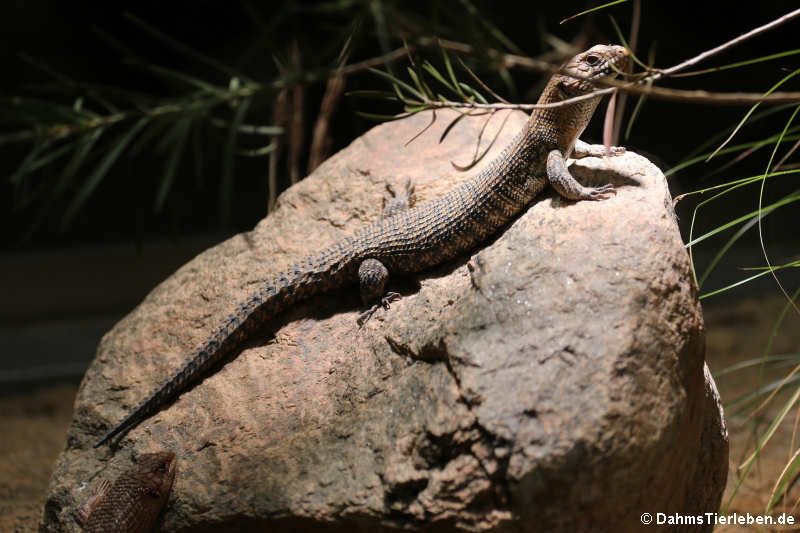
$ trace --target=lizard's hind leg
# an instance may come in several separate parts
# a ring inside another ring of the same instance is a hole
[[[370,258],[365,260],[361,263],[358,271],[360,292],[363,304],[371,306],[368,310],[361,314],[357,320],[358,325],[361,326],[370,318],[379,307],[389,309],[390,303],[400,299],[400,294],[395,292],[388,292],[384,294],[384,290],[389,277],[388,269],[378,260]]]
[[[370,318],[379,307],[389,309],[390,303],[399,299],[401,294],[394,292],[383,293],[389,277],[388,269],[379,261],[375,259],[366,259],[360,265],[358,274],[361,297],[363,304],[372,306],[358,317],[357,322],[360,327]],[[415,195],[414,186],[411,180],[407,178],[401,191],[397,189],[387,181],[386,187],[392,197],[384,206],[381,218],[388,218],[413,206],[415,202]]]

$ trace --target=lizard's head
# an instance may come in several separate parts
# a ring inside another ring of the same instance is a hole
[[[176,471],[176,457],[174,453],[170,452],[153,453],[143,454],[138,458],[136,471],[146,486],[156,498],[164,497],[168,494],[173,484]]]
[[[566,93],[571,96],[592,91],[596,88],[593,80],[615,77],[619,72],[624,71],[630,60],[629,52],[623,47],[616,45],[596,45],[591,48],[575,56],[563,66],[559,81],[559,87]]]

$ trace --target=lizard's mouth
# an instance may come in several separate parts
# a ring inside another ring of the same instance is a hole
[[[628,52],[624,47],[619,46],[615,47],[614,54],[605,58],[606,65],[592,76],[591,79],[595,79],[613,77],[623,73],[630,60],[630,56]]]

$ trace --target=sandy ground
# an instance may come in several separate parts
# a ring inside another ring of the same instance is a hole
[[[800,360],[780,367],[767,367],[761,375],[757,366],[723,375],[719,375],[722,370],[736,363],[762,356],[777,318],[786,303],[785,299],[774,296],[759,300],[745,300],[732,307],[723,307],[718,304],[704,306],[707,329],[707,359],[726,407],[726,418],[731,442],[729,476],[723,507],[730,501],[728,513],[763,515],[776,481],[800,442],[800,432],[797,428],[799,412],[795,404],[751,468],[735,495],[730,499],[740,475],[739,467],[749,457],[758,441],[797,388],[797,384],[789,385],[759,412],[753,416],[754,406],[743,410],[731,405],[737,398],[773,381],[786,377]],[[795,311],[789,311],[773,342],[771,354],[800,354],[800,318]],[[774,517],[783,512],[794,514],[796,524],[800,523],[800,488],[796,482],[787,496],[771,513]],[[739,526],[723,525],[714,531],[728,533],[744,531],[777,531],[777,527]]]
[[[77,389],[77,384],[53,385],[26,393],[0,397],[0,533],[31,533],[37,531],[49,479],[58,455],[65,445],[67,429],[71,419],[74,400]]]
[[[58,384],[18,394],[10,394],[0,397],[0,517],[0,532],[29,533],[37,531],[49,478],[55,461],[64,444],[77,388],[77,384]],[[767,342],[775,320],[785,301],[776,296],[767,299],[745,300],[733,306],[724,306],[723,300],[705,305],[707,329],[707,358],[714,374],[735,363],[760,356]],[[792,410],[746,478],[728,508],[728,512],[762,515],[775,481],[791,454],[796,410]],[[763,432],[790,394],[782,393],[765,410],[755,417],[747,417],[748,413],[735,414],[733,408],[726,411],[731,438],[731,473],[723,504],[727,502],[737,481],[737,467],[753,449],[755,431]],[[727,404],[742,394],[753,391],[760,378],[762,384],[786,375],[794,367],[786,366],[768,370],[759,378],[758,367],[721,376],[717,381],[723,400]],[[800,331],[797,314],[790,314],[773,345],[772,353],[800,353]],[[800,520],[800,510],[793,508],[800,497],[800,487],[793,487],[789,497],[775,512],[790,511]],[[715,531],[727,533],[776,530],[756,527],[720,526]],[[800,443],[800,430],[794,438],[794,443]]]

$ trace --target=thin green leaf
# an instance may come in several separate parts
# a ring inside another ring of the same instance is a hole
[[[43,140],[45,141],[38,141],[33,147],[14,173],[10,176],[9,181],[13,185],[18,186],[26,175],[30,173],[30,168],[35,162],[39,156],[39,154],[49,148],[51,141]]]
[[[452,86],[450,82],[429,62],[425,61],[422,66],[422,68],[452,92],[457,94],[456,88]]]
[[[356,111],[356,114],[361,117],[367,119],[381,122],[386,121],[390,121],[399,119],[404,118],[416,113],[417,112],[410,112],[402,113],[394,115],[389,115],[369,113],[360,111]]]
[[[79,144],[71,160],[64,168],[58,181],[53,189],[53,195],[57,197],[65,191],[67,186],[71,181],[83,164],[97,142],[105,131],[105,128],[99,128],[85,134],[80,140]]]
[[[420,89],[428,98],[433,99],[433,91],[426,82],[424,75],[424,71],[417,62],[412,62],[410,69],[409,67],[410,74],[414,79],[418,80],[418,85]]]
[[[204,159],[201,134],[201,131],[199,126],[192,129],[192,147],[194,159],[195,177],[195,184],[198,189],[202,187],[204,183],[204,165],[203,161]]]
[[[415,70],[408,66],[407,71],[415,87],[421,92],[425,92],[422,84]]]
[[[647,99],[647,95],[643,94],[637,98],[637,101],[629,119],[625,131],[624,138],[625,142],[629,139],[632,128],[643,106]],[[649,50],[648,59],[649,64],[653,64],[655,61],[655,42],[653,42]],[[649,88],[653,86],[653,82],[650,78],[644,84]]]
[[[481,139],[482,139],[486,126],[494,114],[492,112],[492,116],[488,117],[484,123],[479,134],[476,144],[475,154],[473,157],[473,161],[466,165],[462,166],[451,161],[451,166],[460,171],[466,171],[470,169],[483,159],[495,143],[503,130],[508,119],[511,115],[511,113],[507,113],[496,133],[483,152],[479,153]]]
[[[283,134],[286,130],[282,127],[278,126],[260,126],[249,124],[243,124],[238,127],[238,132],[244,134],[271,136]],[[217,118],[212,118],[209,123],[213,126],[226,129],[230,128],[231,124],[230,122]]]
[[[625,142],[629,139],[632,128],[644,103],[647,100],[646,95],[643,94],[639,96],[627,124],[624,136]],[[648,82],[647,86],[648,85],[652,85],[652,82]]]
[[[514,100],[518,93],[518,91],[513,78],[507,68],[500,66],[497,71],[497,74],[500,78],[511,95],[510,99]]]
[[[76,140],[63,144],[63,145],[29,164],[25,170],[26,173],[31,173],[74,151],[79,142]],[[21,199],[16,209],[23,209],[33,200],[36,195]],[[43,188],[50,189],[49,185],[46,181]],[[18,179],[14,175],[11,179]]]
[[[758,218],[753,218],[746,223],[741,227],[735,233],[715,255],[698,281],[698,287],[702,288],[705,281],[722,258],[734,243],[756,224]]]
[[[705,153],[710,146],[721,140],[732,131],[735,129],[736,125],[735,123],[712,136],[707,140],[700,144],[686,156],[686,159],[693,158],[699,154]],[[766,118],[785,109],[792,107],[797,104],[791,103],[786,104],[782,104],[771,107],[753,115],[750,120],[751,124]]]
[[[707,204],[737,189],[760,180],[761,182],[762,176],[751,176],[753,177],[744,178],[727,183],[688,193],[682,196],[690,194],[702,194],[708,191],[726,187],[724,190],[698,203],[693,210],[690,222],[689,237],[689,243],[685,245],[689,250],[693,279],[698,288],[701,284],[698,280],[692,252],[692,244],[694,241],[694,231],[696,219],[700,209]],[[774,172],[767,176],[769,178],[790,173],[800,172],[800,170],[784,171]],[[768,213],[762,213],[762,217]]]
[[[437,117],[435,108],[433,109],[431,115],[431,120],[428,125],[427,125],[421,130],[416,134],[409,139],[403,146],[408,146],[412,142],[421,135],[425,133],[435,122]]]
[[[439,143],[442,143],[453,127],[465,117],[468,116],[465,114],[460,114],[450,122],[446,127],[440,136]]]
[[[174,135],[167,135],[174,139],[172,150],[165,166],[164,176],[163,176],[156,195],[154,206],[154,213],[160,213],[163,207],[167,196],[173,184],[178,164],[183,153],[184,147],[192,126],[193,119],[190,117],[184,117],[177,121],[173,127]]]
[[[74,197],[67,209],[62,219],[61,227],[62,231],[67,227],[74,217],[106,175],[108,171],[117,160],[128,145],[135,137],[146,125],[150,121],[149,117],[143,117],[127,131],[120,135],[110,150],[103,159],[87,178],[83,185]]]
[[[109,113],[119,113],[119,109],[115,106],[102,95],[90,88],[86,89],[70,77],[60,72],[40,59],[22,53],[18,56],[28,63],[45,72],[59,82],[60,86],[66,85],[74,89],[84,89],[87,96],[94,99],[97,103],[106,108]],[[80,112],[80,106],[75,112]]]
[[[763,364],[774,363],[776,364],[771,366],[777,366],[782,363],[791,363],[794,367],[794,364],[800,361],[800,353],[793,353],[789,354],[778,354],[769,356],[750,359],[734,364],[730,365],[719,371],[714,373],[715,380],[724,376],[735,372]]]
[[[772,268],[785,268],[800,267],[800,259],[796,260],[790,261],[781,265],[772,265],[752,267],[741,267],[741,270],[748,271],[768,271]]]
[[[349,91],[345,93],[345,96],[379,100],[396,101],[395,94],[392,92],[376,90],[355,90],[353,91]]]
[[[774,324],[764,350],[765,355],[771,352],[774,342],[777,337],[782,324],[788,313],[800,296],[800,287],[798,287],[791,297],[790,301],[785,304]]]
[[[756,182],[760,182],[763,176],[764,175],[759,175],[742,178],[702,189],[700,189],[683,194],[682,196],[701,194],[726,187],[728,188],[712,197],[701,202],[701,204],[707,203],[737,188]],[[793,174],[800,173],[800,169],[791,169],[789,170],[785,170],[775,171],[768,174],[766,178],[778,177]]]
[[[462,91],[458,80],[455,75],[449,56],[444,48],[442,46],[441,50],[446,70],[448,74],[452,86],[458,95],[463,99],[467,98]]]
[[[237,150],[237,154],[248,157],[259,157],[267,155],[274,151],[277,147],[277,144],[274,142],[263,147],[256,149],[241,149]]]
[[[758,203],[759,211],[763,204],[764,194],[767,178],[772,167],[772,163],[778,150],[779,146],[795,118],[800,110],[800,104],[794,108],[794,110],[787,121],[775,145],[765,169],[760,185]],[[800,308],[795,305],[793,299],[789,296],[788,292],[778,277],[768,255],[763,236],[763,229],[761,220],[761,216],[758,217],[758,235],[762,254],[775,282],[787,300],[795,307],[796,311],[800,314]]]
[[[788,312],[794,305],[794,303],[800,295],[800,288],[799,286],[790,299],[784,306],[773,326],[768,340],[763,352],[762,361],[759,370],[759,381],[760,381],[769,358],[768,354],[771,352],[773,343],[777,336],[779,330]],[[792,379],[797,377],[796,372],[799,367],[796,364],[793,369],[779,385],[787,385]],[[742,476],[730,497],[728,504],[736,494],[743,478]],[[784,477],[784,474],[793,461],[791,459],[783,473],[779,476],[779,480]],[[775,489],[772,494],[779,494],[778,488],[780,483],[776,481]],[[761,396],[756,396],[757,400]],[[767,401],[771,400],[770,396]]]
[[[239,72],[225,64],[197,51],[185,44],[177,40],[162,32],[153,26],[129,12],[125,12],[125,16],[140,28],[167,45],[188,57],[196,60],[220,71],[230,76],[243,77]]]
[[[169,80],[175,80],[200,89],[206,92],[216,94],[222,94],[227,92],[226,88],[221,88],[197,78],[188,75],[182,72],[153,64],[145,64],[145,68]]]
[[[78,146],[68,164],[66,165],[54,186],[50,188],[49,192],[44,201],[37,210],[32,221],[19,241],[26,242],[40,226],[47,216],[52,213],[52,208],[56,201],[61,198],[63,193],[71,182],[78,169],[82,166],[93,147],[104,131],[101,127],[85,134],[78,141]]]
[[[741,468],[753,462],[757,455],[773,436],[777,428],[783,420],[788,412],[800,397],[800,387],[798,387],[793,394],[781,409],[779,413],[771,422],[767,430],[760,440],[756,448],[750,456],[742,463]]]
[[[718,155],[742,151],[753,148],[758,149],[771,143],[777,140],[780,135],[776,134],[767,138],[751,142],[730,146],[719,151]],[[704,162],[710,157],[711,153],[706,153],[685,160],[664,172],[664,176],[669,176],[685,168],[698,163]],[[800,139],[800,135],[785,136],[784,142],[794,141]],[[800,131],[800,127],[791,129],[794,131]]]
[[[785,378],[771,381],[771,382],[758,388],[755,390],[737,397],[734,401],[727,402],[724,406],[727,416],[738,416],[748,407],[760,399],[765,394],[771,392],[780,387],[785,386],[800,381],[800,374],[796,374],[788,379]]]
[[[773,509],[777,503],[780,497],[784,495],[788,488],[789,482],[794,480],[800,466],[800,449],[797,449],[779,476],[775,484],[768,503],[765,510],[765,514],[769,514]]]
[[[758,102],[752,106],[730,135],[708,158],[708,161],[715,156],[735,135],[744,124],[748,118],[762,102]],[[786,82],[795,76],[800,73],[800,69],[796,69],[771,87],[764,95],[769,95]]]
[[[637,55],[633,51],[626,39],[615,18],[611,15],[609,15],[609,19],[611,23],[615,30],[615,32],[620,43],[627,49],[630,56],[634,63],[638,65],[645,70],[649,70],[650,67],[646,63],[639,59]],[[619,68],[615,70],[619,72]]]
[[[151,148],[156,139],[163,138],[165,132],[172,123],[169,119],[153,120],[142,134],[137,137],[128,151],[129,157],[134,157],[138,155],[146,149]]]
[[[71,152],[77,145],[77,139],[64,144],[31,164],[28,171],[31,172],[43,167],[61,157]]]
[[[742,483],[749,473],[755,458],[774,432],[779,422],[783,420],[788,409],[795,403],[800,395],[800,388],[797,388],[794,395],[786,403],[782,412],[773,420],[767,433],[759,442],[753,454],[742,466],[743,469],[731,494],[722,511],[723,513],[726,512],[733,498],[736,494]],[[800,376],[795,376],[790,381],[795,381]]]
[[[731,69],[780,58],[788,56],[795,55],[800,53],[800,48],[759,57],[715,67],[689,72],[672,74],[671,77],[684,77],[697,75]]]
[[[484,104],[488,104],[488,102],[484,96],[474,88],[465,83],[461,82],[460,81],[459,85],[463,90],[480,103]]]
[[[37,124],[43,123],[48,124],[56,124],[61,123],[72,124],[87,118],[91,118],[84,112],[77,112],[70,106],[66,106],[43,100],[34,98],[22,97],[14,97],[5,101],[8,105],[25,119],[32,123]]]
[[[756,210],[737,218],[710,231],[701,236],[694,239],[685,245],[687,247],[692,246],[720,232],[725,230],[753,217],[759,216],[759,210]],[[796,201],[800,200],[800,191],[794,191],[794,192],[780,200],[769,205],[761,209],[761,213],[765,214],[773,210]]]
[[[223,150],[222,169],[222,178],[220,186],[219,209],[221,223],[226,226],[230,224],[231,218],[233,191],[233,176],[235,161],[235,155],[234,151],[238,134],[238,128],[244,120],[246,116],[252,100],[250,97],[242,100],[235,112],[233,120],[230,127],[227,140]]]
[[[772,269],[766,269],[754,275],[738,281],[716,290],[701,295],[697,298],[701,300],[729,290],[770,273],[774,270],[779,270],[783,268],[793,267],[797,265],[789,264],[790,265],[773,266]]]
[[[614,0],[614,1],[603,4],[578,13],[568,17],[560,21],[559,24],[562,24],[566,22],[595,11],[599,10],[618,4],[628,1],[626,0]]]
[[[468,0],[461,0],[461,4],[466,8],[470,16],[486,29],[491,36],[506,47],[509,50],[517,54],[522,54],[524,53],[521,48],[514,43],[496,26],[491,23],[487,18],[480,13],[473,3]]]
[[[425,101],[425,97],[417,90],[393,75],[377,69],[370,68],[369,71],[390,81],[395,88],[402,88],[410,94],[421,101]],[[401,95],[399,100],[406,100]]]
[[[405,111],[412,114],[416,113],[430,109],[428,106],[423,104],[424,105],[406,105],[404,108]]]

